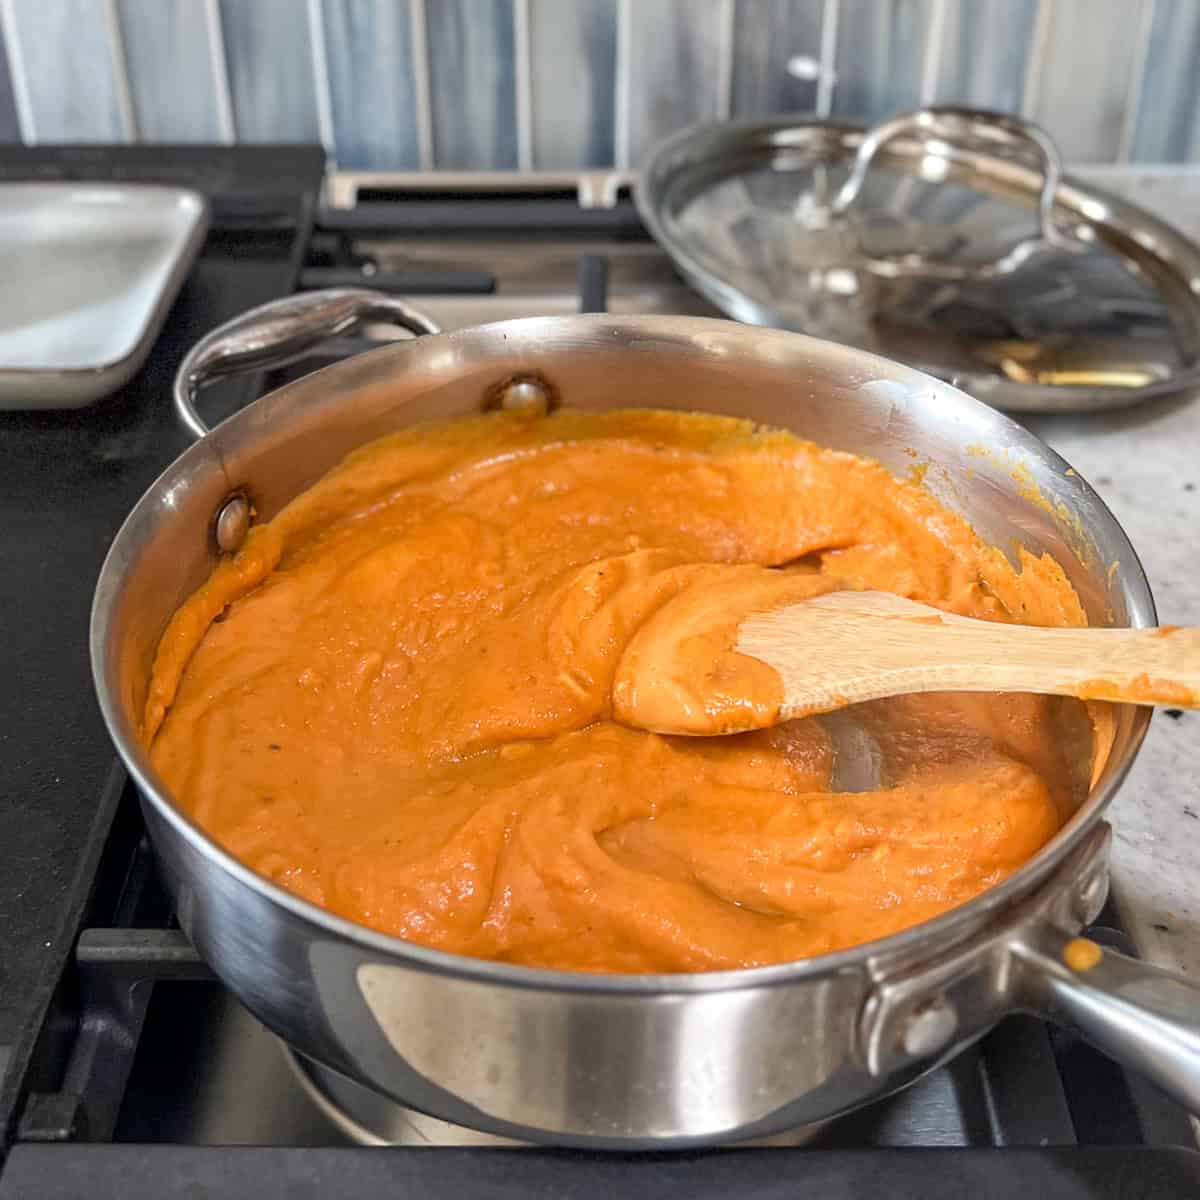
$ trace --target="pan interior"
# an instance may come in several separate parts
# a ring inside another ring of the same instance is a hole
[[[211,520],[229,488],[244,487],[265,519],[357,445],[415,422],[477,411],[499,382],[536,369],[568,406],[602,410],[639,404],[724,413],[787,429],[823,445],[875,458],[898,475],[928,464],[924,483],[942,502],[965,515],[984,539],[1012,553],[1018,545],[1060,560],[1094,624],[1148,624],[1154,611],[1139,565],[1120,528],[1085,482],[1025,430],[941,383],[895,364],[805,337],[688,318],[595,317],[521,320],[397,346],[341,364],[272,394],[227,422],[174,465],[145,497],[118,538],[100,584],[93,630],[102,704],[118,745],[154,803],[179,827],[191,826],[172,806],[134,734],[153,646],[178,603],[212,570]],[[1145,715],[1130,709],[1113,709],[1111,737],[1098,746],[1103,765],[1090,776],[1094,801],[1053,845],[1061,846],[1105,801],[1130,760],[1145,726]],[[837,750],[836,787],[846,791],[865,791],[888,777],[885,757],[852,713],[830,723]],[[1077,809],[1088,795],[1091,726],[1081,705],[1064,700],[1054,719],[1078,751],[1068,790]],[[1043,871],[1059,856],[1048,848],[1029,869]],[[225,858],[193,825],[188,834],[218,858]],[[325,921],[324,913],[287,898],[311,919]],[[261,880],[255,886],[278,901],[277,889]]]

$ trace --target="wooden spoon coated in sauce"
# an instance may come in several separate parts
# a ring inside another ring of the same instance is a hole
[[[747,615],[704,631],[691,625],[677,643],[648,647],[635,639],[619,668],[613,694],[615,716],[624,722],[661,733],[705,735],[736,733],[884,697],[919,692],[1001,692],[1051,694],[1122,703],[1200,708],[1200,629],[1165,626],[1149,629],[1045,628],[965,618],[885,592],[834,591]]]

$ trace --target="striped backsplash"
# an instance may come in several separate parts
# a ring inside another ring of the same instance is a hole
[[[0,0],[0,141],[322,141],[342,169],[549,169],[635,165],[648,146],[670,131],[701,119],[793,112],[867,121],[935,101],[1021,111],[1050,130],[1068,160],[1079,162],[1183,162],[1200,160],[1200,0]]]

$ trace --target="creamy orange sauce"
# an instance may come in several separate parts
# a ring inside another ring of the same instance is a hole
[[[1183,707],[1200,707],[1200,695],[1181,682],[1154,677],[1144,673],[1125,680],[1097,678],[1085,680],[1073,689],[1074,694],[1083,699],[1102,699],[1113,702],[1121,702],[1177,705]],[[1151,636],[1158,635],[1156,630]]]
[[[1065,966],[1077,973],[1085,973],[1098,965],[1103,959],[1103,950],[1097,943],[1087,938],[1078,937],[1072,939],[1064,946],[1062,955]]]
[[[673,598],[687,592],[703,607],[765,587],[805,594],[840,586],[886,589],[963,615],[1047,625],[1082,625],[1083,613],[1057,562],[1022,555],[1018,569],[914,483],[898,481],[877,464],[726,419],[634,410],[616,414],[491,415],[407,431],[359,450],[250,537],[176,614],[158,649],[142,728],[155,764],[182,808],[247,865],[300,896],[376,929],[450,952],[559,968],[629,972],[706,970],[771,963],[836,950],[892,933],[960,904],[1009,875],[1052,835],[1088,784],[1093,730],[1080,703],[1035,696],[921,695],[862,705],[847,711],[867,743],[851,754],[836,722],[817,717],[737,736],[696,739],[642,733],[612,719],[621,656]],[[728,695],[777,704],[769,668],[743,657],[729,668]],[[869,791],[838,791],[839,781],[870,745]]]

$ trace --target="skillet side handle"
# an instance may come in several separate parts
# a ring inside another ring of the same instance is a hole
[[[304,357],[327,339],[348,333],[367,321],[395,324],[417,336],[440,332],[436,323],[394,296],[366,289],[329,289],[287,297],[259,306],[211,331],[190,350],[175,376],[174,405],[178,418],[195,441],[205,436],[210,429],[195,409],[197,393],[210,382],[244,371],[281,366]]]
[[[1082,938],[1072,938],[1050,924],[1036,925],[1011,944],[1011,952],[1020,965],[1024,1007],[1073,1031],[1124,1065],[1134,1068],[1192,1113],[1200,1115],[1200,987],[1180,976],[1113,951]]]

